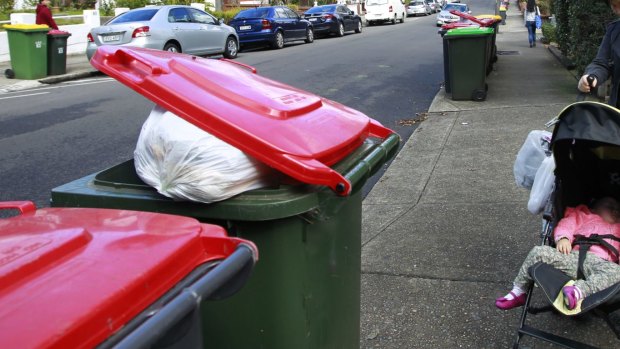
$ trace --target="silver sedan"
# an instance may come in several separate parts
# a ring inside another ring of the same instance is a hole
[[[86,52],[89,61],[99,45],[122,45],[156,49],[198,55],[222,54],[227,58],[235,58],[238,52],[239,40],[235,29],[221,22],[210,14],[190,6],[174,6],[157,6],[134,9],[119,15],[102,26],[93,28],[88,35],[88,42]]]

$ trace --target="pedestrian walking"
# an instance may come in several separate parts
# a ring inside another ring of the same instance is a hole
[[[524,22],[526,27],[528,31],[528,35],[529,47],[531,48],[536,46],[536,16],[540,14],[538,7],[536,5],[536,0],[528,0],[527,2],[526,9],[524,13]]]
[[[36,24],[41,24],[48,25],[50,28],[58,30],[58,27],[53,18],[51,12],[49,8],[50,0],[39,0],[39,3],[36,8]]]
[[[597,55],[593,60],[586,68],[584,74],[578,82],[578,88],[581,92],[590,93],[592,87],[596,87],[599,82],[604,82],[611,77],[611,82],[612,86],[608,103],[615,107],[619,107],[620,77],[620,20],[617,19],[607,26],[606,32],[600,45]],[[620,0],[612,0],[608,2],[612,10],[616,16],[620,16]],[[587,79],[589,75],[594,78],[591,87]]]

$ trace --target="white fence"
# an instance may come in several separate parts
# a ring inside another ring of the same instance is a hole
[[[66,25],[59,26],[60,30],[69,31],[72,35],[68,38],[67,45],[67,54],[85,53],[87,40],[87,35],[91,28],[99,26],[100,22],[99,12],[96,10],[85,10],[83,13],[84,24]],[[10,61],[7,34],[6,32],[0,32],[0,62]],[[34,24],[35,18],[33,14],[11,14],[11,24]],[[76,16],[61,16],[59,17],[53,17],[56,19],[74,17]]]

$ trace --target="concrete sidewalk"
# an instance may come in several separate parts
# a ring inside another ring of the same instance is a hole
[[[507,348],[512,346],[520,314],[519,310],[505,312],[495,309],[494,299],[506,293],[517,270],[528,251],[539,242],[540,218],[527,212],[528,191],[516,187],[512,170],[516,154],[530,130],[544,129],[544,124],[577,98],[576,80],[542,44],[530,49],[520,13],[514,6],[509,9],[507,25],[501,26],[497,39],[498,49],[502,54],[488,78],[489,92],[485,102],[451,101],[441,89],[433,102],[426,120],[416,130],[387,171],[363,202],[362,297],[361,348]],[[617,348],[620,343],[602,320],[591,315],[570,319],[549,313],[530,317],[531,324],[605,348]],[[9,80],[2,75],[8,64],[1,64],[0,92],[34,87],[40,84],[85,77],[96,73],[83,55],[68,56],[67,74],[34,81]],[[525,337],[521,348],[549,348],[553,346]]]
[[[0,62],[0,93],[23,90],[37,87],[46,84],[51,84],[66,81],[74,80],[100,74],[102,74],[91,66],[84,52],[80,54],[67,55],[66,74],[51,76],[36,80],[29,80],[9,79],[5,77],[5,70],[11,68],[11,62]]]
[[[576,80],[539,41],[534,49],[529,47],[521,13],[513,6],[508,13],[507,25],[501,25],[497,40],[498,51],[511,55],[500,55],[495,69],[488,77],[488,96],[485,102],[451,101],[441,89],[433,101],[428,117],[412,135],[390,167],[363,202],[362,299],[362,348],[511,348],[520,318],[521,310],[501,311],[494,307],[495,298],[505,294],[528,251],[539,242],[541,218],[526,211],[529,192],[516,186],[513,174],[513,165],[518,151],[530,130],[545,129],[544,124],[577,98]],[[603,320],[588,314],[579,318],[567,318],[547,313],[528,317],[530,325],[605,348],[618,348],[620,344]],[[522,348],[552,348],[549,344],[526,337],[522,341]]]

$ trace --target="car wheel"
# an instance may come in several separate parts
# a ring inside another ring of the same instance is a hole
[[[340,37],[344,36],[345,31],[343,23],[340,22],[338,25],[338,29],[337,33],[336,33],[338,37]]]
[[[274,41],[272,44],[272,48],[275,49],[280,49],[284,47],[284,39],[283,35],[281,31],[277,31],[275,35]]]
[[[313,29],[309,28],[308,28],[306,32],[306,37],[305,42],[308,43],[312,43],[314,40],[314,36]]]
[[[395,14],[393,18],[391,20],[391,24],[396,24],[396,19],[397,15]]]
[[[405,14],[403,13],[400,20],[400,23],[404,23],[405,19]]]
[[[164,46],[163,50],[166,51],[178,53],[180,53],[182,52],[180,47],[177,44],[173,43],[168,43]]]
[[[355,33],[361,33],[362,31],[362,24],[361,19],[359,22],[358,20],[357,26],[355,30]]]
[[[236,40],[232,37],[228,37],[226,41],[224,54],[223,54],[225,58],[232,59],[236,58],[237,56],[238,50],[238,46]]]

